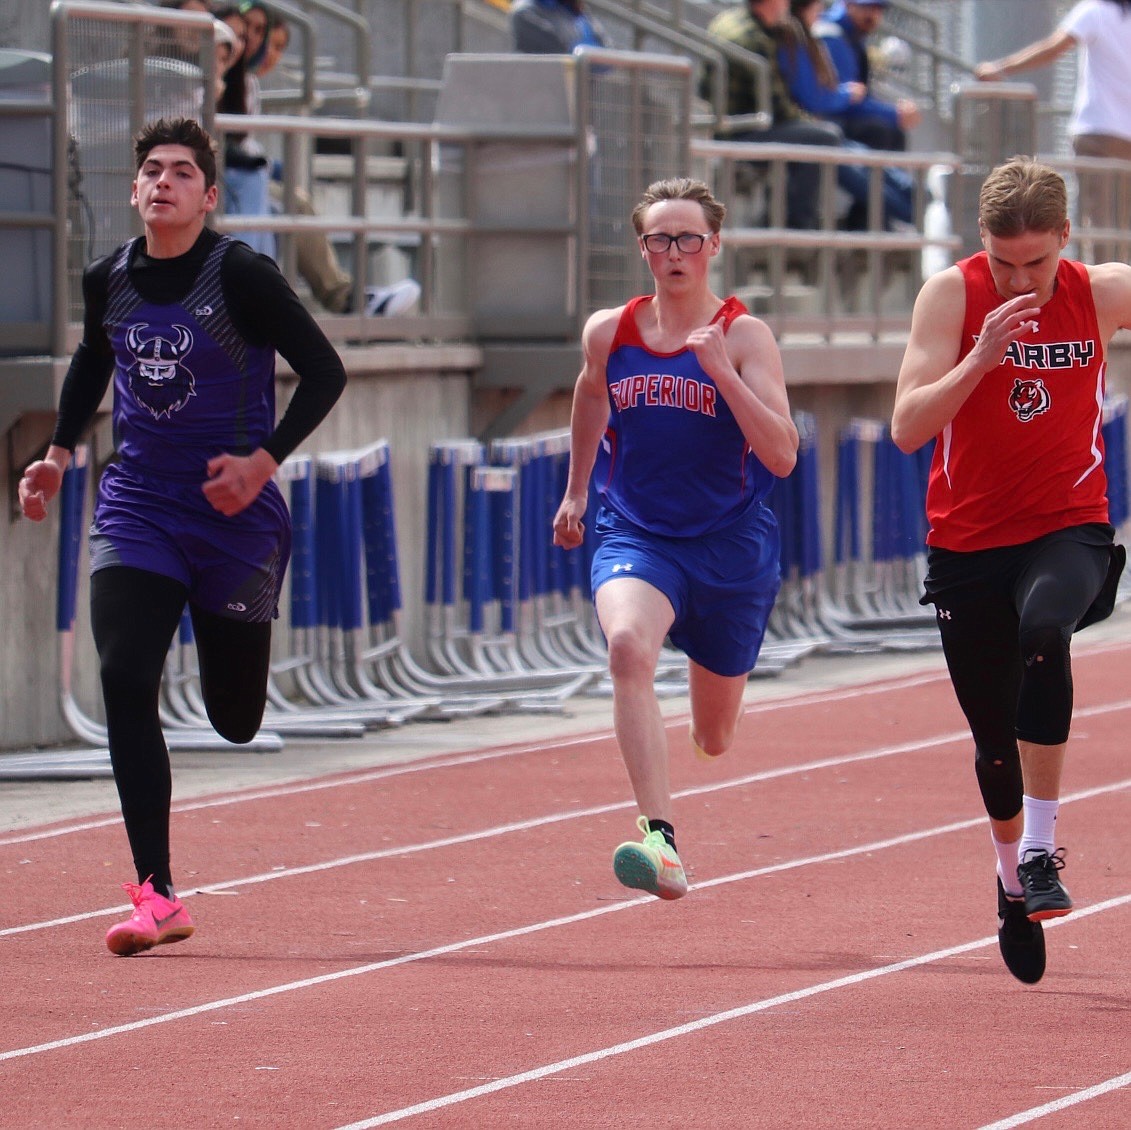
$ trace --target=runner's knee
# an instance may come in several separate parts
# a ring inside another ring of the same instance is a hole
[[[607,635],[607,646],[610,675],[614,681],[621,680],[653,679],[655,670],[655,656],[647,643],[634,628],[616,628]]]
[[[1023,623],[1020,634],[1021,654],[1025,665],[1017,712],[1017,735],[1021,740],[1042,745],[1058,745],[1067,741],[1070,728],[1073,698],[1070,653],[1071,629],[1055,625],[1026,628]]]
[[[737,731],[737,718],[730,726],[722,719],[709,719],[704,721],[694,720],[691,731],[692,741],[705,753],[712,757],[716,757],[726,753],[732,747]]]
[[[1020,759],[1015,742],[1011,748],[988,752],[978,745],[975,750],[975,772],[987,815],[994,820],[1007,821],[1015,817],[1022,807],[1023,783]]]

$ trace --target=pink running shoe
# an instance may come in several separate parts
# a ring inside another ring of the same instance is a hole
[[[186,939],[194,933],[194,927],[191,918],[179,899],[169,900],[155,891],[149,878],[142,884],[127,883],[121,884],[135,906],[134,912],[128,920],[110,928],[106,936],[106,943],[110,951],[120,956],[127,956],[148,950],[157,945],[173,943]]]

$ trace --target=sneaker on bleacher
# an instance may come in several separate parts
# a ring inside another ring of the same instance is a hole
[[[366,304],[364,310],[365,316],[392,316],[408,312],[420,298],[421,292],[420,286],[415,280],[407,279],[388,286],[366,288]]]

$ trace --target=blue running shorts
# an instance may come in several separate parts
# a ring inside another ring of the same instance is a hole
[[[627,576],[642,579],[667,596],[676,614],[669,635],[670,642],[700,666],[724,677],[747,675],[755,666],[771,611],[780,586],[780,538],[776,519],[768,507],[758,504],[730,527],[694,538],[675,538],[652,534],[605,507],[599,509],[595,523],[598,544],[591,566],[592,592],[611,579]]]
[[[290,554],[291,527],[288,509],[274,481],[268,482],[255,501],[242,512],[229,518],[216,511],[205,498],[200,484],[138,475],[113,463],[104,471],[90,534],[90,572],[113,566],[134,567],[178,580],[186,586],[191,603],[218,615],[249,622],[268,622],[277,616],[279,595]]]

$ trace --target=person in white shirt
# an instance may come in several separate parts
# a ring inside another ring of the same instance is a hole
[[[974,74],[980,81],[1000,81],[1024,71],[1048,65],[1078,45],[1081,49],[1076,98],[1068,131],[1076,156],[1114,158],[1131,161],[1131,40],[1131,0],[1081,0],[1072,7],[1052,34],[1001,59],[978,64]]]

